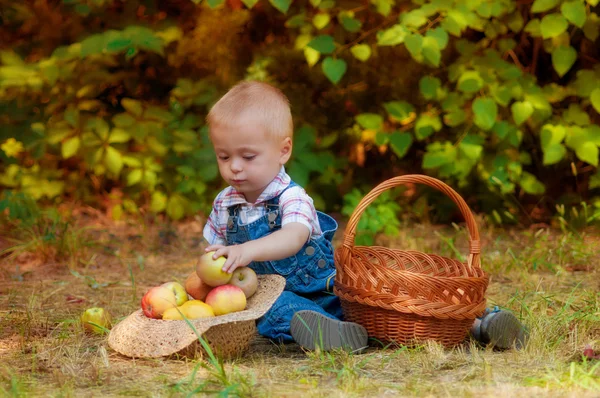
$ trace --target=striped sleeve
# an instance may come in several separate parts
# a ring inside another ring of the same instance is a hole
[[[282,226],[290,223],[297,222],[306,226],[309,230],[310,236],[314,235],[315,233],[312,223],[317,219],[316,211],[313,202],[312,198],[308,195],[304,189],[298,186],[289,188],[281,195],[280,202],[280,206],[282,214]]]

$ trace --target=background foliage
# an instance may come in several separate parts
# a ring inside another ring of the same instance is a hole
[[[239,79],[260,79],[277,85],[291,98],[296,127],[294,156],[288,168],[294,179],[307,187],[321,209],[349,214],[360,199],[375,183],[402,173],[423,173],[439,177],[458,189],[474,210],[490,214],[497,223],[546,221],[553,215],[581,217],[577,210],[566,213],[565,209],[586,201],[584,224],[598,217],[600,121],[600,24],[598,0],[407,0],[351,0],[208,0],[204,1],[36,0],[17,2],[0,0],[2,10],[0,66],[0,187],[52,203],[70,198],[107,209],[116,220],[126,212],[164,212],[173,220],[208,209],[215,194],[222,186],[204,126],[204,117],[211,104]],[[373,212],[394,222],[376,225],[365,220],[361,227],[377,231],[396,228],[397,202],[413,205],[423,215],[443,222],[457,215],[445,199],[426,190],[416,196],[414,186],[384,197]]]

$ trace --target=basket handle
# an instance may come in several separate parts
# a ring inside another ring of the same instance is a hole
[[[435,178],[424,175],[413,174],[394,177],[381,183],[369,192],[360,202],[353,212],[350,218],[344,234],[343,243],[343,247],[347,249],[354,247],[356,231],[357,226],[361,216],[365,209],[383,192],[389,189],[408,183],[417,183],[427,185],[437,189],[447,195],[458,207],[466,222],[469,233],[469,256],[467,262],[468,266],[480,268],[480,241],[479,232],[473,215],[469,207],[460,195],[453,189],[443,182]]]

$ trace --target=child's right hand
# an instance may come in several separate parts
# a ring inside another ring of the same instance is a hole
[[[248,242],[243,244],[226,246],[222,245],[210,245],[204,250],[207,252],[214,251],[213,259],[217,259],[221,256],[228,258],[221,269],[225,272],[232,273],[236,268],[246,266],[253,261],[252,246]]]

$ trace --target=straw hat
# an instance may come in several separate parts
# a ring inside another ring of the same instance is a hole
[[[116,351],[126,356],[138,358],[167,356],[176,353],[188,356],[195,356],[203,351],[198,341],[198,336],[185,320],[164,320],[147,318],[140,308],[113,327],[108,337],[109,346]],[[248,299],[246,310],[220,316],[190,320],[199,335],[207,339],[212,350],[221,356],[228,357],[240,355],[249,347],[250,342],[256,335],[256,320],[265,314],[283,291],[286,283],[286,279],[278,275],[258,275],[258,288],[255,294]]]

